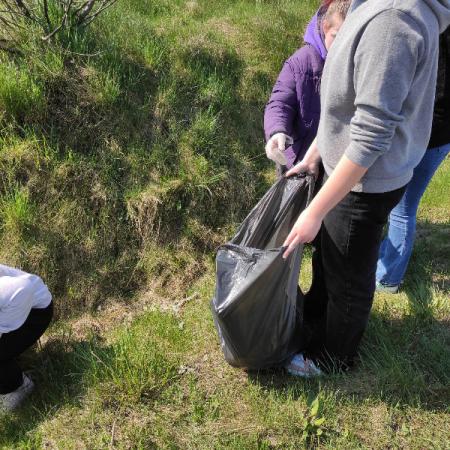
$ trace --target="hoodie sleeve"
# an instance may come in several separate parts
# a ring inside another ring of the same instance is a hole
[[[289,58],[285,63],[275,83],[270,99],[265,108],[264,121],[264,127],[266,140],[268,140],[271,136],[277,132],[282,132],[292,137],[292,129],[295,118],[297,114],[298,106],[295,75]]]
[[[391,9],[383,12],[373,19],[367,26],[362,35],[357,47],[354,58],[355,112],[350,124],[350,143],[345,152],[346,156],[356,164],[368,168],[383,154],[389,150],[396,128],[404,119],[402,112],[404,102],[408,95],[418,66],[422,61],[425,50],[424,40],[419,26],[409,15],[398,10]]]

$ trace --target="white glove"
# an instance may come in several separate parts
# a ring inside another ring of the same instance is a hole
[[[287,161],[284,152],[287,145],[293,145],[293,139],[289,136],[283,133],[276,133],[269,139],[267,143],[265,148],[267,157],[271,160],[282,165],[286,165]]]

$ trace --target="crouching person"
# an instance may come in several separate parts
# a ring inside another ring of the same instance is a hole
[[[49,325],[53,314],[52,297],[47,287],[40,277],[0,264],[0,411],[7,412],[15,410],[32,391],[34,387],[34,383],[29,376],[23,373],[16,360],[18,356],[35,343],[43,334]]]

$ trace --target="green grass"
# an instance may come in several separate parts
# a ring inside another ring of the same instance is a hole
[[[48,282],[56,300],[57,319],[39,348],[24,355],[23,367],[33,369],[37,388],[29,403],[15,415],[0,418],[0,448],[179,448],[183,449],[364,448],[445,449],[449,443],[450,303],[448,160],[441,166],[423,200],[419,215],[418,239],[404,288],[398,296],[377,294],[358,369],[346,375],[308,381],[295,379],[274,371],[250,375],[225,365],[208,307],[214,286],[214,252],[225,241],[273,180],[273,170],[263,154],[262,111],[283,60],[298,47],[302,30],[315,9],[316,1],[210,1],[121,0],[87,31],[62,36],[48,48],[36,39],[32,29],[22,37],[23,58],[0,55],[0,259],[38,273]],[[302,269],[301,284],[306,288],[312,275],[308,250]]]
[[[151,284],[159,274],[145,265],[147,249],[159,246],[164,254],[176,255],[178,251],[190,256],[192,269],[205,261],[204,249],[210,245],[209,235],[218,234],[223,241],[268,186],[265,176],[270,167],[263,154],[262,111],[280,64],[298,45],[303,26],[314,9],[313,5],[300,7],[296,2],[142,2],[121,1],[87,30],[63,34],[50,46],[43,45],[33,27],[19,38],[24,57],[0,56],[0,198],[15,190],[27,192],[29,203],[35,205],[34,239],[26,238],[25,231],[15,234],[14,240],[22,244],[10,247],[11,233],[0,234],[0,252],[6,261],[46,275],[51,289],[64,305],[64,313],[97,306],[107,297],[132,294],[148,280]],[[157,266],[166,273],[174,263],[164,257]],[[285,30],[281,39],[274,30],[277,26]],[[208,232],[198,234],[199,227]]]

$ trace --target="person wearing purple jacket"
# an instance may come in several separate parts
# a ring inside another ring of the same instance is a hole
[[[265,137],[267,141],[266,150],[267,157],[277,163],[289,169],[297,162],[301,160],[312,142],[316,136],[320,117],[320,86],[323,68],[327,52],[344,20],[350,4],[350,0],[335,0],[331,2],[325,2],[312,19],[307,27],[304,37],[305,45],[299,49],[287,59],[279,75],[265,109],[264,120]]]

